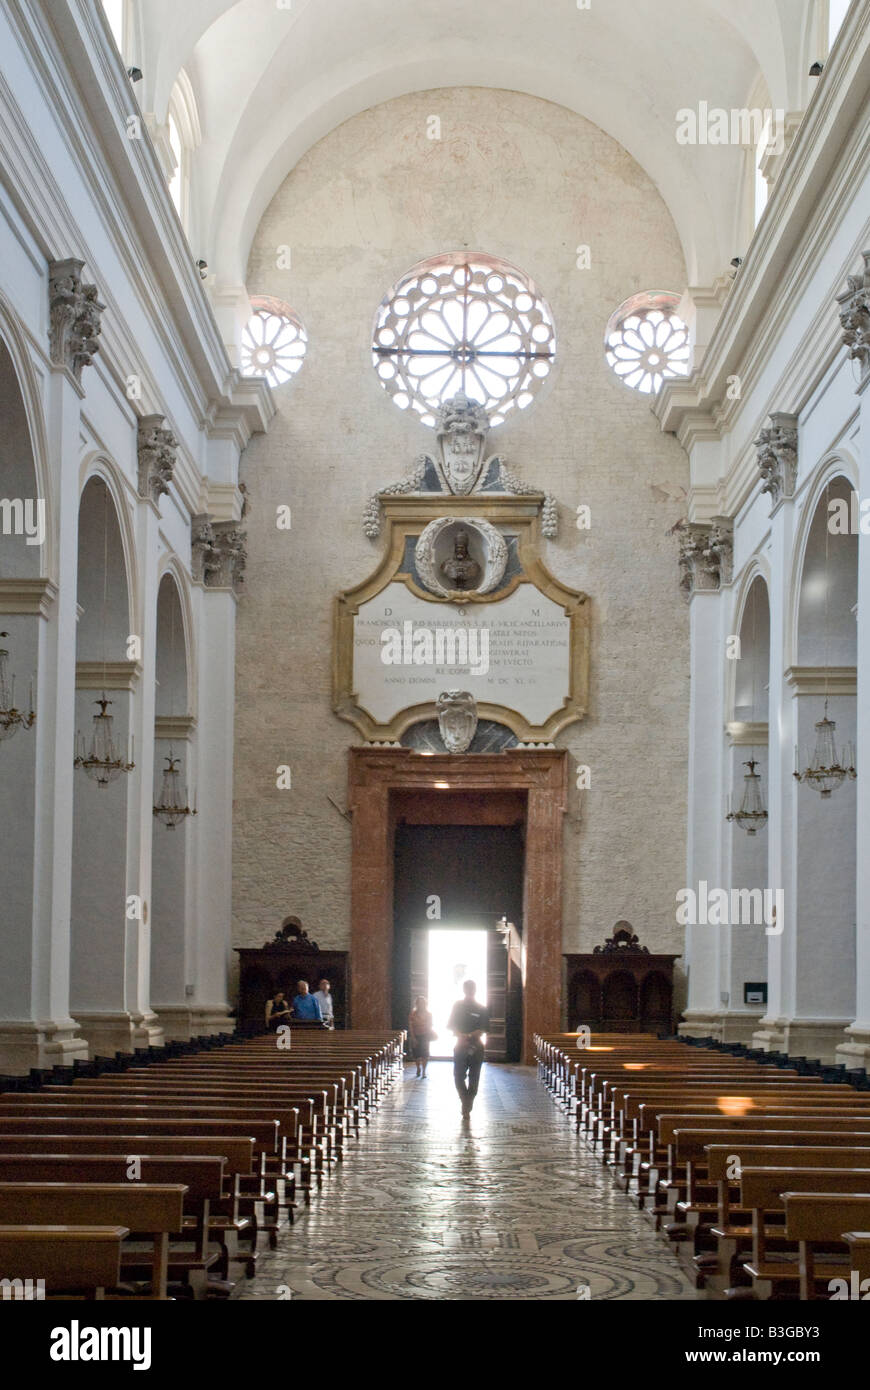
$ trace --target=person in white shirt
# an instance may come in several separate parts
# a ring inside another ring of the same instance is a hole
[[[334,1020],[333,999],[330,990],[330,981],[323,979],[319,981],[319,987],[313,997],[319,1002],[323,1022],[330,1028],[334,1028]]]

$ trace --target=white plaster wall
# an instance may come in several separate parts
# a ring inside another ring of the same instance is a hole
[[[246,283],[250,293],[274,294],[292,304],[309,331],[309,354],[299,377],[275,393],[280,412],[268,435],[249,444],[241,471],[254,499],[247,521],[249,561],[237,629],[234,836],[234,943],[260,945],[292,910],[322,945],[349,945],[350,828],[326,798],[345,806],[347,749],[359,736],[331,713],[332,597],[370,574],[382,551],[362,535],[361,514],[368,494],[396,479],[432,440],[432,432],[392,406],[370,367],[371,325],[380,299],[401,274],[427,255],[468,248],[507,258],[531,275],[555,312],[558,365],[533,407],[492,433],[491,442],[524,478],[555,493],[561,505],[560,536],[545,548],[546,563],[561,580],[587,592],[593,600],[590,715],[558,740],[592,770],[592,790],[571,795],[566,827],[565,951],[589,949],[626,917],[652,949],[681,951],[673,898],[685,879],[688,682],[688,610],[677,589],[676,540],[666,533],[685,511],[686,457],[672,437],[662,435],[645,399],[619,384],[605,364],[601,339],[609,315],[628,295],[645,288],[682,290],[687,276],[674,226],[653,184],[620,146],[590,123],[561,107],[516,93],[470,88],[414,94],[369,110],[336,129],[305,156],[277,193],[255,236]],[[579,502],[592,507],[592,532],[580,533],[572,520]],[[277,531],[274,508],[285,502],[293,508],[292,532]],[[292,790],[277,791],[274,770],[283,762],[292,767]],[[442,140],[426,139],[427,116],[441,116]],[[576,247],[591,247],[592,269],[576,269]],[[276,268],[279,245],[291,246],[292,270]]]

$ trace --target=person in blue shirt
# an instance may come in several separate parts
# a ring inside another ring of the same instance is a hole
[[[318,1000],[309,993],[309,984],[305,981],[300,979],[297,983],[297,992],[292,1001],[293,1016],[298,1020],[322,1021],[322,1012]]]

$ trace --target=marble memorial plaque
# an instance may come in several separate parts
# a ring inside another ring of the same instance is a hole
[[[480,705],[498,706],[517,713],[529,726],[540,727],[565,706],[572,694],[572,652],[571,617],[564,607],[530,583],[520,583],[506,598],[494,602],[432,604],[412,593],[403,582],[393,581],[361,605],[353,619],[353,688],[358,706],[378,725],[386,726],[404,709],[434,702],[446,688],[469,690]]]

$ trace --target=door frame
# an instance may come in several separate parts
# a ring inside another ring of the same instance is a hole
[[[358,1029],[385,1030],[391,1026],[395,809],[392,794],[401,791],[433,791],[438,783],[451,792],[523,792],[526,799],[526,827],[523,899],[523,1059],[528,1065],[533,1061],[535,1033],[557,1032],[561,1021],[563,822],[567,799],[568,753],[558,749],[510,749],[498,753],[425,755],[405,748],[350,747],[348,802],[352,816],[351,937],[351,1026]]]

